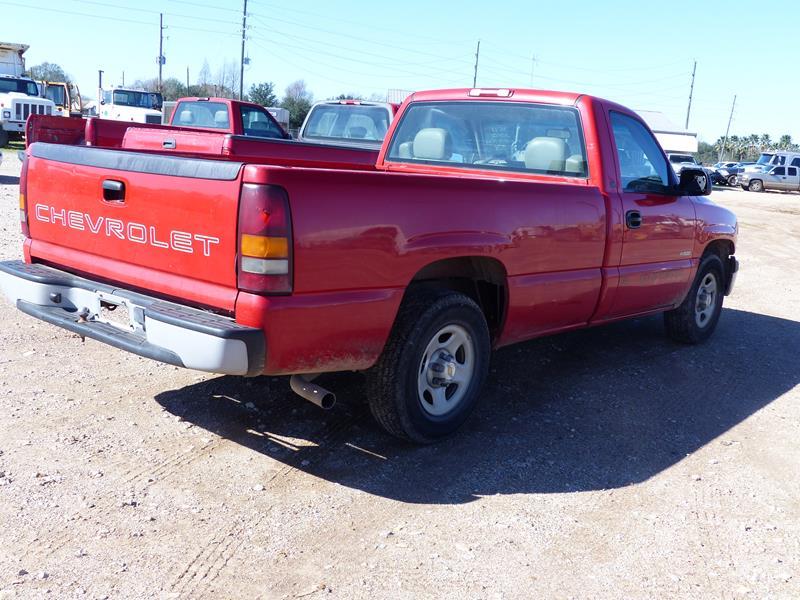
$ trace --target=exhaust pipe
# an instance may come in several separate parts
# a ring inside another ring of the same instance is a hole
[[[336,398],[335,394],[326,389],[311,382],[311,380],[317,377],[317,374],[305,374],[301,375],[292,375],[290,379],[290,386],[293,391],[303,398],[325,410],[331,409],[336,404]]]

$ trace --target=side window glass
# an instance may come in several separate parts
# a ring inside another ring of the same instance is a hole
[[[791,177],[797,176],[797,168],[793,167],[788,168],[788,172],[789,176],[793,176]]]
[[[665,159],[659,145],[649,131],[637,120],[617,112],[611,112],[611,122],[620,165],[620,174],[622,191],[630,192],[670,193],[671,181],[669,174],[671,168]]]
[[[778,176],[782,176],[786,174],[785,171],[785,167],[777,167],[773,170],[773,174]]]
[[[242,107],[241,112],[243,131],[244,135],[248,136],[274,138],[283,138],[282,133],[274,123],[266,111],[262,111],[251,107]]]
[[[800,158],[795,158],[791,161],[791,165],[796,167],[800,167]]]

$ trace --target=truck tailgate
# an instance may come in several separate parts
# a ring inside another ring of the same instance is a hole
[[[68,268],[132,288],[232,311],[236,297],[236,250],[238,203],[242,172],[242,163],[230,161],[213,161],[85,147],[35,143],[28,150],[27,205],[31,239],[30,254],[32,259]]]

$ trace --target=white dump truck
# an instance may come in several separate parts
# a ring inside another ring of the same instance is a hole
[[[22,44],[0,42],[0,147],[5,146],[11,137],[20,137],[24,134],[25,122],[30,114],[42,114],[53,115],[55,106],[51,100],[39,97],[40,92],[36,82],[25,75],[25,63],[24,54],[30,46]]]

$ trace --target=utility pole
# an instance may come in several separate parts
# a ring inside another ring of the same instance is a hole
[[[722,147],[718,158],[718,162],[721,162],[722,160],[727,143],[731,124],[736,102],[737,97],[735,94],[731,110]]]
[[[532,88],[534,84],[534,68],[536,60],[535,55],[536,54],[532,54],[531,61],[531,65],[530,84]]]
[[[480,46],[480,40],[478,40],[476,52],[475,57],[474,76],[473,81],[473,88],[475,88],[477,84],[477,76],[479,60]]]
[[[189,67],[187,64],[186,73],[186,78],[187,96],[191,95],[190,94],[189,90],[190,82],[189,71]]]
[[[125,72],[123,69],[122,74],[122,85],[124,88],[125,84]]]
[[[690,90],[685,127],[688,131],[691,106],[692,102],[693,90],[695,78],[697,62],[695,59],[693,69]]]
[[[243,0],[243,9],[242,32],[241,54],[240,69],[239,96],[239,100],[241,101],[243,97],[243,79],[245,60],[246,23],[247,13],[247,0]]]
[[[159,40],[159,54],[157,59],[158,65],[158,90],[161,94],[162,90],[162,69],[165,62],[165,59],[163,55],[163,31],[165,28],[163,25],[163,13],[160,13]]]
[[[103,76],[104,70],[98,70],[98,104],[103,104]]]

